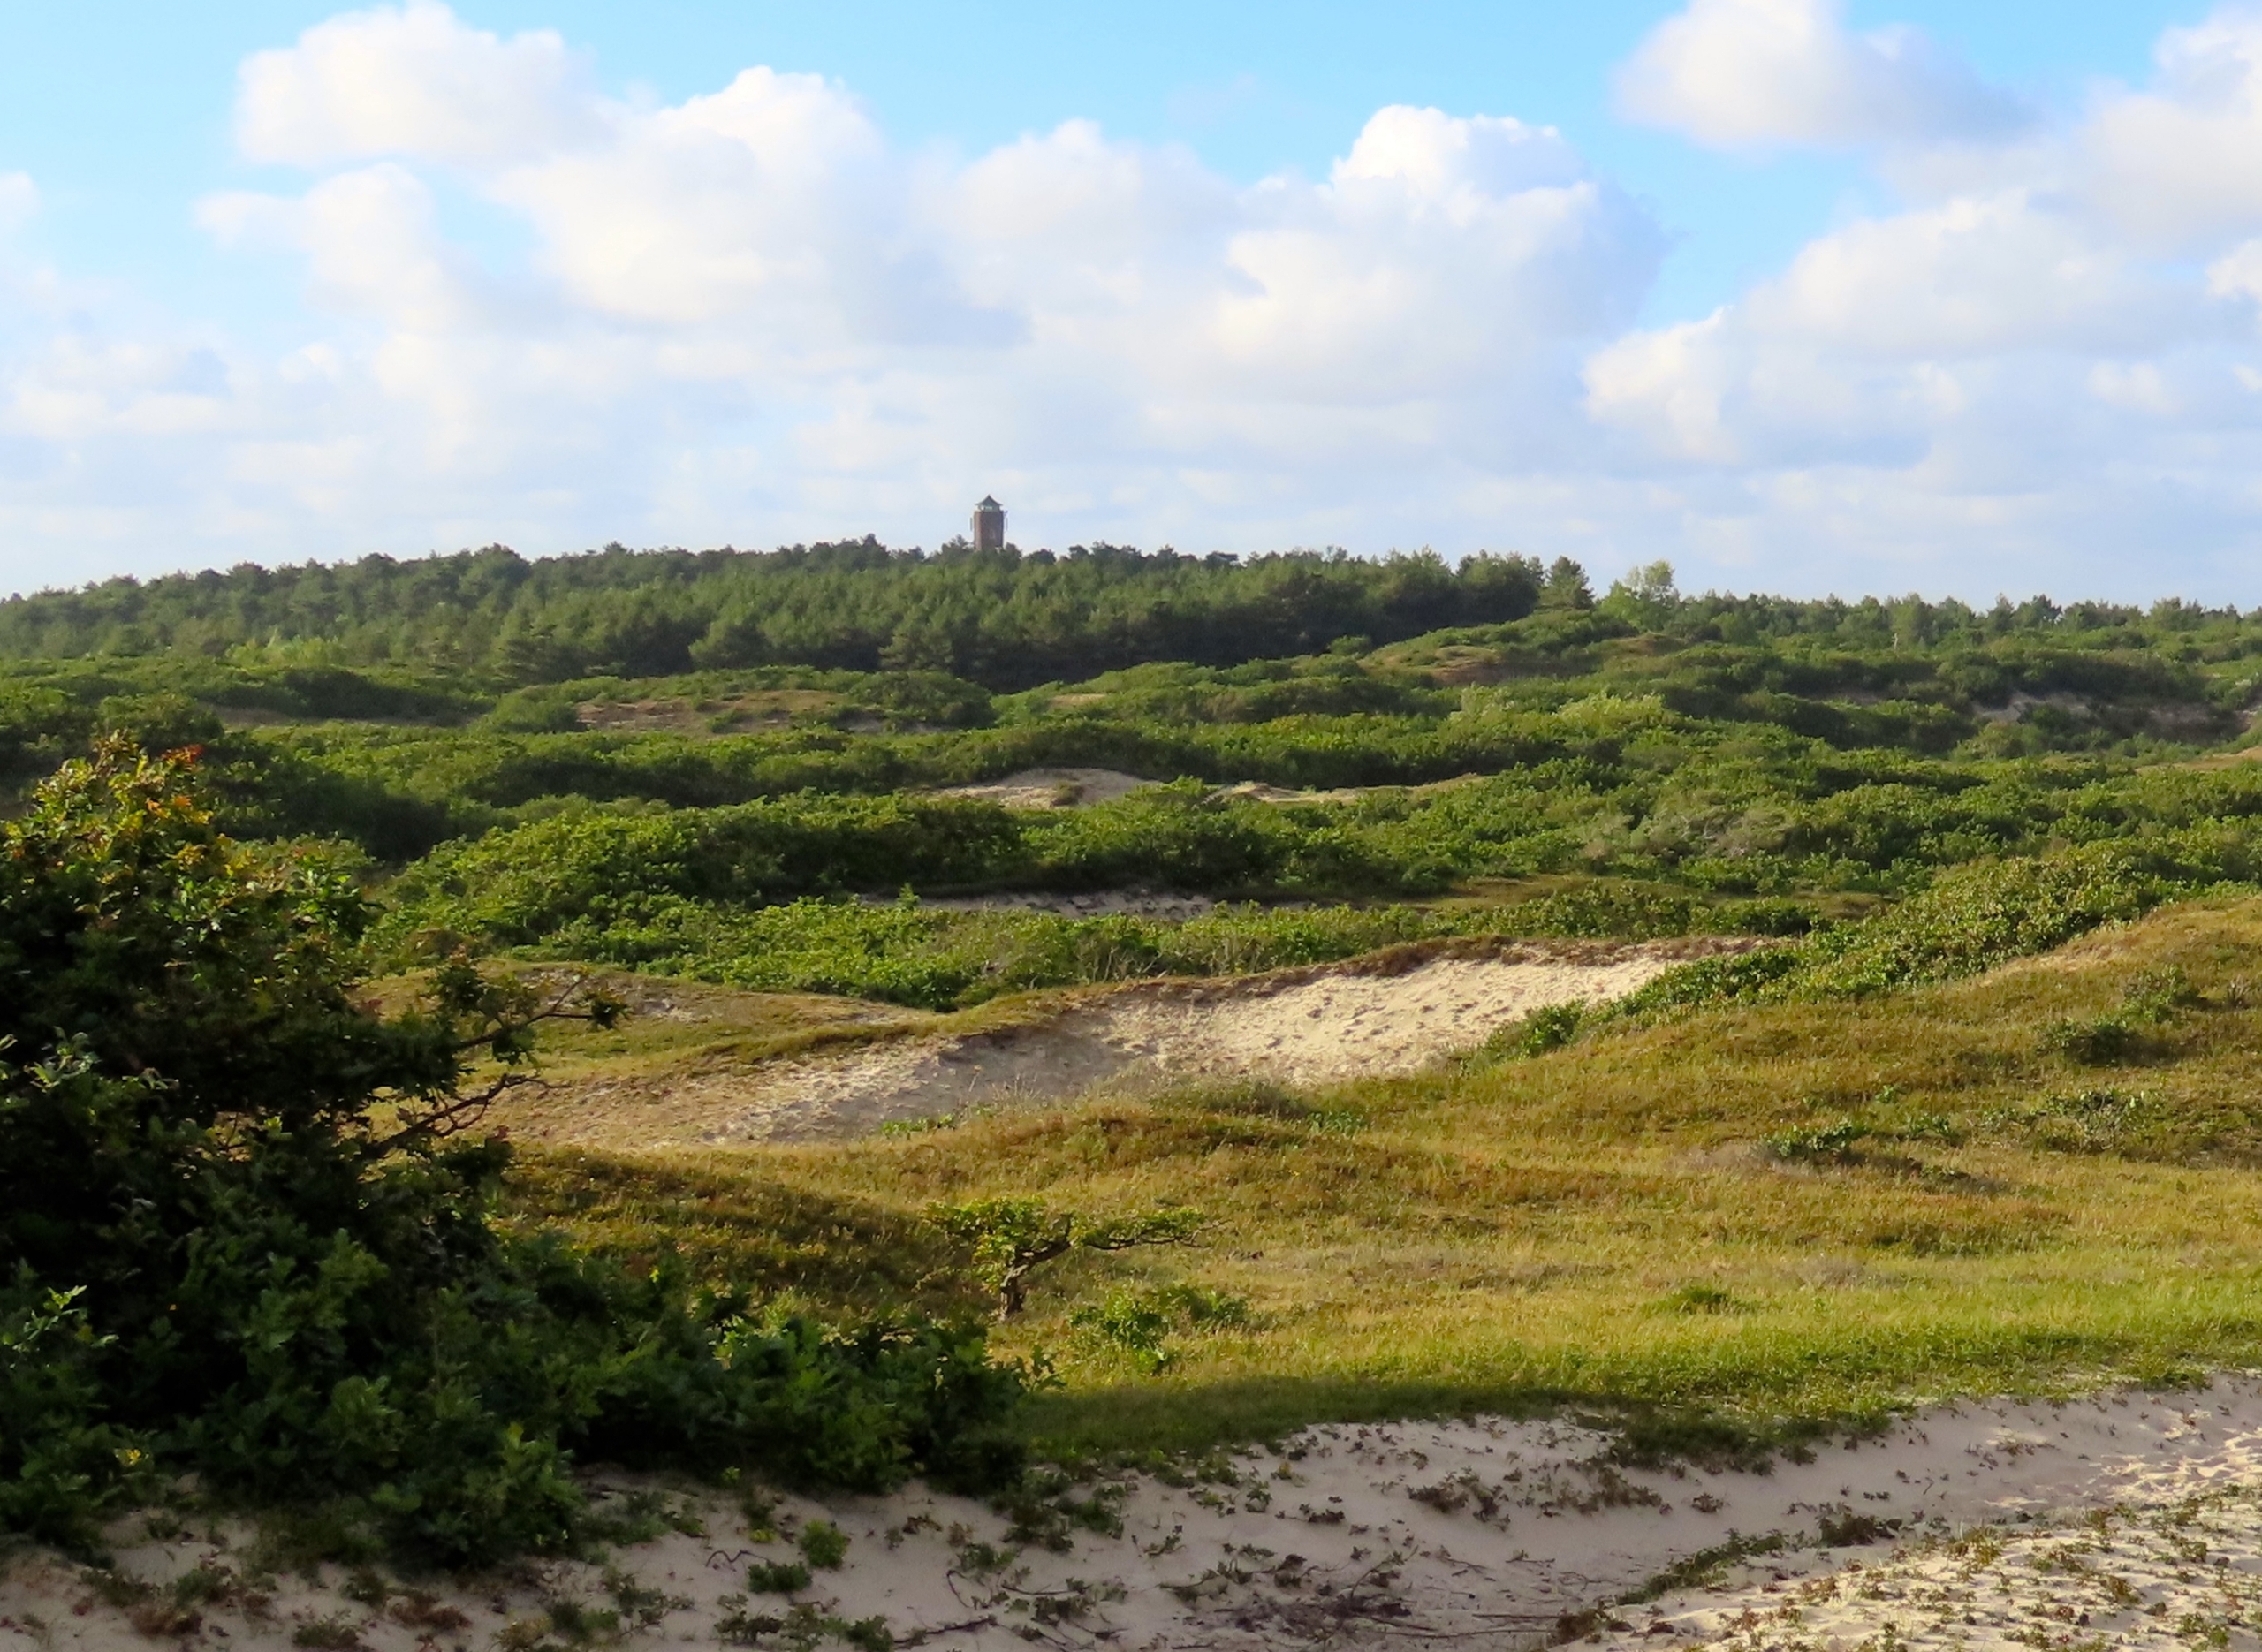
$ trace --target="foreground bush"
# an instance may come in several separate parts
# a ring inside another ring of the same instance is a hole
[[[752,1465],[807,1481],[877,1489],[917,1470],[966,1482],[1010,1471],[1013,1450],[997,1428],[1018,1394],[1018,1376],[987,1361],[980,1332],[907,1322],[838,1332],[689,1289],[666,1264],[634,1275],[541,1236],[508,1238],[489,1218],[508,1148],[470,1134],[487,1091],[462,1087],[474,1060],[512,1072],[546,1016],[607,1012],[532,1003],[454,963],[438,971],[429,1004],[389,1019],[354,999],[356,943],[370,913],[350,879],[315,853],[249,851],[213,830],[186,755],[150,760],[120,741],[47,782],[28,815],[0,830],[0,1525],[54,1541],[85,1542],[101,1514],[155,1475],[194,1471],[209,1490],[249,1499],[330,1502],[348,1528],[449,1565],[574,1542],[583,1512],[568,1469],[577,1455],[641,1464]]]

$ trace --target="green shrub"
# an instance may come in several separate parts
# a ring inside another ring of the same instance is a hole
[[[2041,1041],[2044,1050],[2085,1065],[2100,1065],[2125,1062],[2146,1051],[2153,1042],[2138,1027],[2122,1017],[2107,1015],[2082,1019],[2062,1017],[2046,1027]]]
[[[2023,1132],[2034,1146],[2051,1151],[2075,1153],[2114,1153],[2126,1151],[2163,1120],[2164,1110],[2151,1094],[2102,1087],[2068,1095],[2053,1095],[2030,1108],[2008,1107],[1993,1110],[1984,1122],[1991,1130]]]
[[[838,1570],[844,1562],[848,1550],[848,1538],[835,1524],[817,1519],[806,1524],[797,1540],[797,1544],[809,1566],[818,1570]]]
[[[1857,1144],[1878,1133],[1872,1126],[1850,1119],[1826,1126],[1799,1128],[1764,1137],[1762,1145],[1772,1156],[1788,1163],[1850,1163],[1858,1162]]]
[[[996,1428],[1019,1391],[1016,1374],[988,1363],[980,1331],[906,1321],[835,1331],[729,1296],[694,1295],[671,1261],[630,1274],[539,1233],[505,1235],[490,1218],[508,1147],[467,1135],[481,1102],[459,1087],[470,1060],[523,1061],[539,1010],[520,989],[487,981],[459,959],[440,968],[425,1004],[388,1020],[359,1002],[353,964],[369,911],[348,872],[318,853],[247,850],[214,830],[189,758],[151,759],[116,740],[44,784],[30,811],[0,835],[0,1522],[62,1539],[81,1534],[148,1469],[187,1472],[233,1496],[334,1504],[342,1529],[372,1531],[399,1549],[453,1564],[572,1542],[586,1517],[569,1470],[578,1452],[629,1463],[757,1464],[790,1477],[877,1489],[917,1470],[968,1481],[1010,1470],[1013,1452]]]
[[[1977,865],[1949,871],[1930,888],[1864,924],[1832,933],[1808,944],[1812,964],[1798,988],[1801,997],[1847,997],[1972,974],[2014,959],[2046,951],[2106,923],[2142,915],[2176,886],[2152,856],[2116,847],[2099,847],[2030,860]]]
[[[1654,1014],[1721,1003],[1759,998],[1799,978],[1810,961],[1807,951],[1798,946],[1785,946],[1701,960],[1667,970],[1640,989],[1616,1001],[1605,1013],[1624,1017]]]
[[[1696,1283],[1682,1286],[1670,1293],[1659,1305],[1663,1311],[1688,1315],[1718,1315],[1736,1311],[1745,1306],[1728,1292],[1710,1284]]]
[[[1576,1035],[1585,1014],[1585,1006],[1575,1003],[1542,1006],[1495,1029],[1484,1044],[1482,1054],[1491,1059],[1533,1058],[1569,1044]]]
[[[748,1574],[748,1588],[750,1593],[791,1595],[809,1588],[812,1581],[812,1572],[809,1565],[800,1561],[759,1562],[750,1566]]]
[[[1843,998],[1955,979],[2047,951],[2106,924],[2135,918],[2174,896],[2220,888],[2253,872],[2243,838],[2196,830],[2143,845],[2092,845],[2023,860],[1989,861],[1948,870],[1930,887],[1862,922],[1817,934],[1792,945],[1689,965],[1667,972],[1611,1007],[1613,1016],[1639,1016],[1727,1002]],[[2046,1036],[2053,1046],[2081,1059],[2114,1059],[2142,1043],[2128,1019],[2171,1016],[2190,999],[2189,989],[2167,981],[2137,988],[2129,1013],[2078,1027],[2070,1023]]]
[[[0,1529],[20,1531],[49,1542],[80,1547],[91,1542],[100,1517],[142,1477],[130,1471],[147,1458],[148,1439],[104,1421],[99,1363],[109,1340],[96,1337],[79,1300],[85,1288],[56,1291],[41,1286],[25,1266],[11,1286],[0,1288]]]
[[[1177,1353],[1165,1340],[1173,1331],[1212,1330],[1247,1324],[1250,1315],[1245,1299],[1181,1283],[1162,1287],[1112,1290],[1098,1303],[1078,1307],[1070,1315],[1070,1325],[1092,1344],[1124,1352],[1146,1375],[1158,1375],[1176,1362]]]

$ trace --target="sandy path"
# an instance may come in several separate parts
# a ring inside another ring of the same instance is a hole
[[[2122,1393],[2063,1406],[1996,1404],[1933,1410],[1870,1443],[1830,1446],[1767,1473],[1617,1470],[1602,1459],[1605,1437],[1572,1426],[1491,1421],[1319,1428],[1183,1486],[1142,1479],[1116,1482],[1120,1533],[1074,1532],[1068,1549],[1012,1538],[1000,1513],[915,1487],[886,1499],[781,1500],[780,1541],[753,1542],[737,1510],[711,1492],[687,1494],[703,1529],[617,1552],[618,1576],[665,1598],[652,1624],[624,1636],[631,1643],[714,1642],[733,1610],[786,1618],[758,1644],[789,1647],[796,1604],[820,1643],[823,1625],[881,1618],[896,1642],[1007,1652],[1028,1642],[1162,1651],[1450,1641],[1499,1648],[1539,1647],[1579,1613],[1616,1647],[1731,1636],[1736,1647],[1820,1647],[1882,1635],[1886,1621],[1906,1644],[1973,1647],[2219,1646],[2250,1640],[2262,1556],[2262,1386],[2247,1378],[2179,1394]],[[600,1565],[561,1561],[503,1576],[431,1582],[426,1604],[353,1601],[337,1567],[315,1580],[254,1577],[241,1535],[199,1527],[158,1542],[128,1522],[115,1535],[123,1570],[161,1587],[198,1565],[245,1581],[196,1608],[197,1627],[142,1613],[178,1643],[279,1651],[319,1619],[372,1652],[490,1645],[511,1624],[529,1648],[550,1602],[607,1604]],[[20,1557],[0,1584],[0,1652],[117,1651],[148,1641],[54,1556]],[[750,1561],[788,1559],[793,1527],[822,1517],[851,1538],[846,1562],[793,1598],[745,1595]],[[1613,1605],[1666,1570],[1740,1538],[1783,1543],[1697,1588],[1640,1606]],[[1819,1548],[1818,1533],[1898,1527],[1901,1547]]]
[[[687,1073],[644,1091],[569,1090],[509,1119],[513,1133],[528,1140],[581,1146],[692,1146],[845,1138],[888,1124],[982,1107],[1052,1103],[1101,1089],[1135,1095],[1188,1082],[1255,1078],[1293,1087],[1408,1072],[1480,1044],[1497,1027],[1545,1005],[1619,997],[1678,963],[1752,943],[1698,937],[1664,943],[1422,943],[1347,964],[1222,980],[1144,981],[1067,995],[1039,1020],[971,1034],[900,1037],[766,1062],[752,1068]]]

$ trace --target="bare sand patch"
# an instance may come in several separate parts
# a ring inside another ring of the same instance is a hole
[[[937,795],[991,801],[1010,809],[1047,809],[1083,807],[1112,801],[1160,783],[1119,771],[1099,768],[1066,767],[1022,769],[996,781],[939,789]]]
[[[1254,800],[1277,805],[1336,804],[1355,802],[1375,788],[1346,787],[1319,790],[1294,790],[1256,782],[1245,782],[1220,788],[1210,794],[1212,799]]]
[[[1237,799],[1261,801],[1282,806],[1352,803],[1383,792],[1425,796],[1491,777],[1473,772],[1445,779],[1410,785],[1351,786],[1324,789],[1291,789],[1258,782],[1244,782],[1219,788],[1210,794],[1214,799]]]
[[[1656,943],[1446,941],[1412,943],[1343,964],[1229,979],[1147,981],[1055,995],[1013,1023],[968,1033],[908,1034],[735,1067],[722,1065],[628,1086],[568,1086],[507,1118],[515,1134],[558,1145],[684,1147],[836,1139],[867,1133],[884,1125],[983,1107],[1059,1103],[1096,1091],[1136,1095],[1188,1082],[1256,1079],[1294,1087],[1410,1072],[1480,1043],[1497,1027],[1547,1004],[1604,1002],[1631,991],[1677,964],[1756,944],[1744,940],[1703,937]]]
[[[1185,1485],[1127,1476],[1099,1492],[1121,1517],[1118,1533],[1074,1529],[1060,1550],[1013,1536],[998,1510],[915,1486],[884,1498],[778,1499],[776,1542],[753,1542],[739,1508],[714,1490],[678,1489],[696,1526],[598,1560],[546,1562],[469,1579],[427,1579],[379,1603],[367,1575],[261,1576],[241,1527],[121,1522],[112,1535],[120,1571],[164,1600],[173,1580],[201,1566],[209,1598],[153,1629],[162,1613],[105,1599],[58,1556],[21,1553],[0,1582],[0,1652],[123,1652],[156,1640],[256,1652],[349,1644],[377,1652],[540,1643],[554,1603],[603,1610],[640,1600],[649,1622],[625,1616],[619,1642],[790,1645],[826,1643],[851,1623],[884,1628],[893,1644],[1007,1652],[1032,1642],[1079,1652],[1103,1645],[1154,1652],[1451,1642],[1520,1649],[1586,1633],[1615,1647],[1722,1640],[1738,1648],[1852,1646],[1857,1638],[1926,1647],[2224,1646],[2251,1634],[2262,1565],[2262,1387],[2228,1377],[2202,1391],[2115,1393],[2068,1404],[1994,1402],[1933,1408],[1872,1439],[1828,1445],[1765,1472],[1615,1466],[1607,1436],[1574,1425],[1494,1419],[1317,1427]],[[789,1598],[747,1593],[749,1564],[794,1559],[793,1531],[822,1518],[849,1536],[846,1562]],[[1742,1550],[1693,1587],[1627,1604],[1662,1573]],[[616,1495],[655,1482],[598,1477]]]

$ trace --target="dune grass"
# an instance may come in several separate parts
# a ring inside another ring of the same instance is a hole
[[[1029,1407],[1027,1427],[1046,1450],[1139,1453],[1272,1436],[1303,1422],[1476,1410],[1594,1409],[1635,1419],[1636,1438],[1726,1446],[1868,1420],[1917,1398],[2186,1379],[2202,1368],[2262,1361],[2262,902],[2190,902],[1972,981],[1848,1002],[1723,1009],[1584,1041],[1552,1054],[1300,1096],[1248,1087],[981,1118],[941,1129],[840,1145],[643,1157],[529,1153],[514,1187],[521,1215],[558,1218],[588,1241],[641,1257],[673,1244],[700,1272],[862,1312],[902,1304],[980,1312],[962,1258],[920,1216],[930,1201],[1017,1195],[1103,1216],[1188,1204],[1211,1219],[1197,1247],[1067,1258],[1038,1275],[1028,1314],[998,1330],[1005,1351],[1056,1360],[1062,1383]]]

